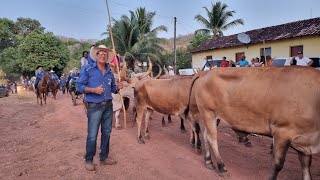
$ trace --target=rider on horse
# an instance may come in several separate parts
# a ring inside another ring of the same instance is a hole
[[[70,84],[78,78],[79,76],[78,68],[74,67],[73,70],[69,76],[69,78],[68,78],[70,82],[69,81]]]
[[[35,83],[35,89],[39,88],[38,87],[39,82],[45,74],[44,69],[43,71],[43,66],[39,65],[40,66],[37,66],[35,74],[36,78]]]
[[[57,75],[56,76],[55,71],[51,70],[50,73],[50,78],[55,80],[58,85],[59,83],[59,79]]]

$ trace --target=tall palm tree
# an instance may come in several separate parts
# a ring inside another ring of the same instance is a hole
[[[206,8],[208,7],[203,7],[205,10],[207,14],[207,19],[201,15],[200,14],[195,16],[195,20],[203,24],[205,28],[196,30],[194,34],[212,34],[214,38],[215,37],[219,37],[223,36],[223,31],[224,31],[232,27],[239,25],[243,25],[244,23],[242,19],[238,19],[231,21],[233,22],[228,22],[228,20],[234,16],[235,11],[230,11],[227,9],[228,7],[227,5],[219,1],[215,3],[216,4],[211,3],[212,5],[211,9]]]
[[[164,49],[159,45],[164,39],[156,37],[159,31],[167,31],[167,28],[164,26],[159,26],[153,29],[152,30],[153,19],[156,14],[155,12],[148,12],[143,8],[139,8],[134,12],[130,10],[130,17],[124,15],[118,20],[113,19],[114,23],[113,29],[112,29],[115,42],[116,48],[120,54],[124,54],[127,62],[128,60],[128,66],[134,67],[134,62],[139,61],[146,61],[149,56],[152,61],[156,62],[160,60],[158,56]],[[107,32],[103,34],[110,34]]]

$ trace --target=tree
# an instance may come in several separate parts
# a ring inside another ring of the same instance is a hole
[[[39,33],[43,33],[45,29],[45,28],[41,26],[41,23],[37,20],[29,18],[23,18],[21,17],[17,19],[17,20],[14,24],[14,33],[17,34],[21,34],[25,37],[30,33],[34,31],[35,31]]]
[[[233,17],[233,15],[237,12],[227,10],[228,6],[225,4],[218,1],[214,4],[212,3],[211,2],[212,6],[210,10],[206,7],[203,7],[205,10],[207,14],[207,19],[201,15],[200,14],[195,16],[195,20],[196,20],[202,24],[206,28],[196,30],[194,34],[210,34],[210,33],[215,37],[219,37],[223,36],[223,31],[224,31],[232,27],[239,25],[243,25],[244,23],[242,19],[238,19],[231,21],[233,22],[228,22],[229,19]]]
[[[0,18],[0,54],[5,48],[10,47],[15,45],[15,43],[16,36],[13,32],[14,22],[8,19],[4,18]]]
[[[34,74],[35,69],[38,65],[42,65],[46,71],[53,69],[60,74],[65,66],[69,60],[69,52],[67,48],[53,33],[49,32],[42,34],[35,32],[31,32],[23,41],[19,46],[18,50],[19,50],[21,55],[19,59],[20,66],[22,69],[30,74]]]
[[[192,49],[197,47],[211,37],[209,36],[211,35],[205,34],[195,34],[191,42],[190,41],[190,46],[189,44],[188,48],[191,52]]]
[[[18,80],[21,74],[23,74],[23,73],[19,65],[18,58],[19,60],[19,53],[17,48],[9,47],[10,48],[6,48],[0,55],[0,67],[6,75],[9,80],[13,81]]]
[[[153,19],[156,13],[154,12],[148,12],[143,8],[139,8],[134,12],[130,10],[130,17],[124,15],[118,20],[113,19],[114,23],[115,22],[112,30],[116,48],[120,54],[124,55],[129,67],[133,69],[136,61],[147,61],[147,57],[150,57],[153,62],[159,62],[159,55],[165,50],[159,44],[164,40],[156,36],[159,31],[167,31],[167,28],[164,26],[159,26],[153,29],[152,30]],[[103,34],[109,35],[109,31]]]

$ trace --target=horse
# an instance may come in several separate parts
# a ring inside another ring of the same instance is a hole
[[[37,103],[39,103],[38,100],[40,97],[41,107],[42,105],[42,98],[44,99],[45,105],[46,103],[46,98],[48,95],[48,81],[50,80],[49,75],[50,74],[46,73],[45,74],[40,81],[37,88],[36,87]]]
[[[53,97],[51,98],[56,99],[56,95],[58,91],[59,87],[58,83],[52,78],[50,78],[50,87]]]

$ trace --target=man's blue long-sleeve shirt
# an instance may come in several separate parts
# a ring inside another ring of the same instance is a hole
[[[35,74],[35,75],[37,79],[41,79],[45,74],[46,73],[42,70],[41,72],[36,71]]]
[[[86,93],[85,96],[84,100],[87,102],[100,103],[104,101],[111,100],[112,100],[111,92],[112,93],[118,93],[116,86],[115,79],[111,70],[106,63],[105,67],[106,65],[106,73],[103,75],[101,71],[99,69],[96,62],[92,63],[94,64],[89,64],[83,67],[81,70],[79,80],[78,78],[76,88],[80,93],[84,93],[84,89],[87,87],[92,88],[96,88],[100,86],[101,84],[105,91],[101,94],[90,93]]]

